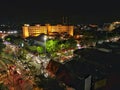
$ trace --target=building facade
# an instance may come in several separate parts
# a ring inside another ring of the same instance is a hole
[[[119,27],[120,26],[120,22],[116,21],[117,22],[112,22],[109,27],[109,30],[107,31],[111,31]]]
[[[73,36],[73,32],[74,26],[64,25],[54,25],[46,24],[43,26],[39,25],[31,26],[28,24],[24,24],[23,28],[22,26],[23,33],[23,37],[25,38],[31,36],[37,36],[41,34],[42,33],[49,35],[51,33],[52,33],[56,32],[60,34],[64,32],[68,33],[69,35]]]

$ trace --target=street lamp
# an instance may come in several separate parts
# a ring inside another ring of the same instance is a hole
[[[46,44],[47,36],[45,34],[44,38],[45,44],[45,56],[46,54]]]

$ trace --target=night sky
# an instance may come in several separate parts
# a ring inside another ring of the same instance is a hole
[[[104,23],[111,22],[116,20],[120,20],[120,1],[118,0],[80,0],[0,0],[0,23],[62,23],[62,17],[68,17],[71,24],[91,23]]]

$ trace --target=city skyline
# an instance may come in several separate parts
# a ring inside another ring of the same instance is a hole
[[[1,10],[0,19],[0,23],[6,23],[10,22],[14,23],[62,23],[62,17],[68,17],[71,24],[76,23],[102,23],[111,22],[116,20],[120,20],[120,14],[119,10],[120,6],[119,7],[119,2],[118,0],[114,1],[115,0],[107,1],[102,1],[104,0],[98,1],[93,0],[91,1],[84,0],[79,1],[75,0],[76,1],[62,1],[64,0],[58,1],[60,2],[54,0],[48,1],[43,1],[35,0],[37,1],[19,0],[20,1],[12,0],[13,1],[7,0],[2,1],[4,0],[0,1],[0,12]]]

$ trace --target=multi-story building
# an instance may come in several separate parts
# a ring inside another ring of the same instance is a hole
[[[120,26],[120,22],[116,21],[116,22],[111,23],[109,27],[109,31],[111,31],[119,27]]]
[[[51,33],[52,33],[56,32],[60,34],[64,32],[68,33],[69,35],[73,36],[73,32],[74,26],[70,25],[72,26],[68,25],[59,25],[61,24],[55,25],[46,24],[43,26],[38,24],[34,26],[30,26],[29,24],[26,24],[22,27],[23,31],[23,37],[25,38],[31,36],[37,36],[41,34],[42,33],[49,35]]]

